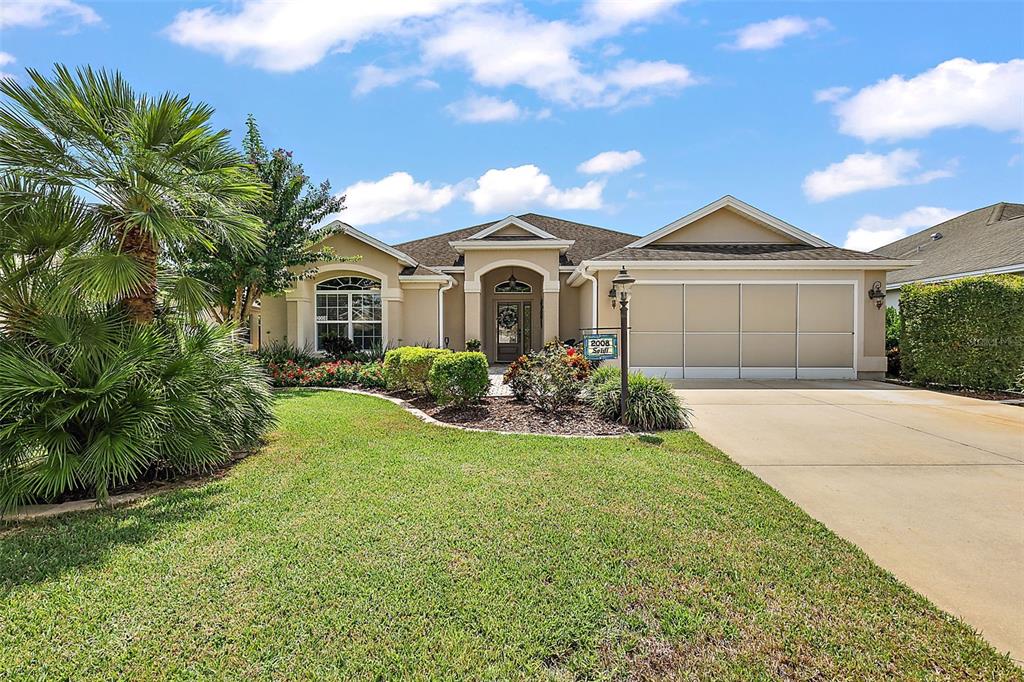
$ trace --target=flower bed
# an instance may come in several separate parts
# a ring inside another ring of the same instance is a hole
[[[481,353],[404,346],[387,351],[382,362],[354,362],[346,360],[313,364],[308,358],[277,355],[266,364],[274,387],[356,388],[389,394],[406,400],[435,419],[464,426],[501,431],[571,435],[611,435],[625,432],[685,428],[689,425],[689,410],[682,407],[668,382],[635,374],[630,376],[630,409],[623,425],[618,412],[619,372],[613,366],[595,370],[577,349],[553,341],[537,352],[522,356],[508,367],[503,380],[511,389],[515,398],[488,396],[489,380],[486,357]]]

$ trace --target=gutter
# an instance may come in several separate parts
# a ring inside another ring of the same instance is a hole
[[[438,348],[444,348],[444,292],[454,287],[456,283],[455,278],[448,277],[447,283],[438,288]]]
[[[597,318],[598,310],[598,283],[596,277],[588,273],[587,268],[584,267],[579,273],[580,277],[584,278],[592,283],[592,288],[593,292],[592,299],[592,308],[591,325],[594,329],[598,327],[598,322]]]

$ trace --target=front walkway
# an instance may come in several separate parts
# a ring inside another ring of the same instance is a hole
[[[508,365],[490,365],[489,369],[490,387],[488,391],[488,396],[512,396],[511,388],[503,384],[503,376]]]
[[[975,626],[999,651],[1008,651],[1019,661],[1024,659],[1024,408],[876,382],[718,381],[676,381],[680,394],[694,409],[696,431],[840,535],[859,545],[878,563],[939,605]]]

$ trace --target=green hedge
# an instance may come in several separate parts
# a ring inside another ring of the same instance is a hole
[[[459,406],[478,401],[487,394],[490,383],[486,356],[480,352],[456,352],[438,356],[434,359],[429,372],[429,383],[430,391],[439,404],[453,404]]]
[[[1004,389],[1012,387],[1024,361],[1024,276],[1000,275],[955,280],[950,282],[924,285],[908,284],[901,287],[900,298],[901,319],[900,350],[903,376],[916,383],[931,383],[975,388]]]
[[[435,358],[452,352],[446,349],[428,348],[416,346],[406,346],[389,350],[384,356],[384,378],[389,390],[407,390],[426,395],[429,389],[428,380],[430,368]]]

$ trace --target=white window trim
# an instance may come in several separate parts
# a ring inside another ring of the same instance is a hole
[[[531,284],[520,280],[516,280],[516,284],[527,287],[525,290],[515,291],[498,291],[498,287],[509,283],[509,280],[505,280],[494,285],[493,293],[497,295],[512,295],[533,294],[533,288]]]
[[[326,289],[321,291],[320,286],[326,282],[347,277],[351,278],[351,275],[339,275],[339,276],[326,279],[315,285],[313,294],[313,310],[314,332],[313,344],[315,352],[324,352],[320,347],[320,325],[334,324],[347,326],[347,337],[354,341],[353,324],[375,324],[380,326],[381,332],[381,345],[387,344],[386,331],[386,321],[387,316],[386,301],[383,295],[383,289],[379,288],[375,290],[334,290]],[[347,320],[319,320],[317,313],[319,295],[347,295],[346,311],[347,315]],[[354,320],[352,316],[353,309],[352,302],[352,295],[377,294],[380,304],[380,320]],[[378,285],[382,288],[382,282],[377,280]],[[377,279],[363,276],[364,279]]]

